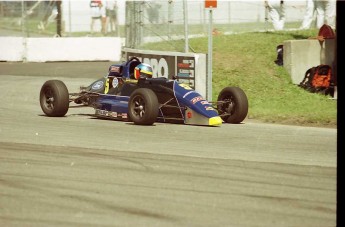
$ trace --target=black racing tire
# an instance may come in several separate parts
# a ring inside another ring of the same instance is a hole
[[[69,95],[68,90],[66,86],[62,81],[58,80],[49,80],[45,82],[41,88],[40,93],[40,105],[42,110],[47,116],[52,117],[63,117],[68,112],[69,104]]]
[[[241,88],[237,87],[224,87],[226,88],[222,89],[218,96],[217,100],[218,102],[220,101],[224,103],[218,103],[217,107],[218,111],[219,114],[224,121],[228,123],[237,124],[242,122],[246,117],[248,113],[248,101],[247,97],[245,93]]]
[[[145,88],[138,88],[131,94],[128,105],[128,112],[130,121],[132,121],[137,125],[153,125],[157,118],[159,113],[159,104],[158,99],[156,95],[152,90]]]

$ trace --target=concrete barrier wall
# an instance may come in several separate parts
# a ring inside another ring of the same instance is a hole
[[[305,73],[309,68],[322,64],[327,64],[333,66],[334,61],[335,45],[335,39],[327,39],[322,42],[316,39],[306,39],[304,40],[288,40],[283,43],[284,47],[284,57],[283,55],[284,63],[284,67],[286,68],[290,75],[294,84],[299,84],[303,80]]]
[[[0,61],[18,61],[37,62],[60,61],[120,61],[121,57],[121,53],[122,43],[120,38],[113,37],[95,38],[92,37],[88,38],[83,37],[51,38],[29,38],[7,37],[0,37]]]
[[[23,42],[24,42],[24,38],[20,37],[0,37],[0,61],[22,61],[24,55],[25,55],[24,51],[24,47]]]

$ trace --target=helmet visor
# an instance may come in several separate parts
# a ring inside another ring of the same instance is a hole
[[[152,71],[141,70],[140,72],[140,76],[146,78],[152,78]]]

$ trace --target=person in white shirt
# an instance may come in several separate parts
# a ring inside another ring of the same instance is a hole
[[[312,23],[314,19],[314,14],[316,11],[316,26],[319,30],[321,28],[323,24],[327,24],[327,25],[331,26],[332,29],[335,29],[336,7],[336,0],[307,0],[306,4],[306,8],[305,15],[302,22],[300,29],[307,29],[311,28]]]
[[[272,22],[273,26],[275,30],[282,30],[284,29],[285,21],[285,10],[284,1],[278,0],[266,0],[265,3],[266,10],[268,11],[268,14]]]
[[[111,0],[113,1],[106,1],[106,14],[107,20],[106,29],[110,28],[110,32],[117,32],[117,35],[119,35],[119,32],[117,28],[118,23],[117,16],[117,4],[116,0]]]
[[[104,35],[106,32],[105,28],[106,24],[106,15],[105,8],[101,0],[92,0],[90,1],[91,15],[91,33],[95,32],[94,31],[94,25],[96,20],[100,20],[101,24],[101,31]]]

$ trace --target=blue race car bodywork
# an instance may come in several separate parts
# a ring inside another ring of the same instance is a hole
[[[42,87],[40,95],[40,99],[41,107],[44,113],[49,116],[64,116],[68,110],[68,104],[66,110],[66,103],[73,102],[77,104],[85,105],[95,108],[95,117],[114,119],[119,120],[132,121],[136,124],[147,125],[151,125],[155,122],[166,122],[181,123],[195,125],[218,126],[224,122],[233,123],[239,123],[243,121],[247,114],[248,110],[248,103],[246,95],[240,88],[234,87],[227,87],[222,90],[218,97],[217,102],[209,102],[202,97],[199,93],[191,88],[187,84],[179,83],[176,79],[158,78],[142,78],[135,80],[133,76],[134,67],[141,63],[138,58],[133,58],[126,62],[118,65],[110,65],[107,76],[95,81],[87,87],[83,87],[79,93],[68,93],[66,86],[60,81],[47,81]]]
[[[222,119],[218,116],[218,112],[214,109],[210,103],[203,98],[200,94],[183,84],[179,84],[176,80],[168,80],[164,78],[148,78],[144,79],[139,79],[137,86],[139,88],[151,89],[157,97],[159,103],[157,121],[164,122],[182,122],[185,124],[210,125],[219,125],[222,123]],[[119,119],[128,119],[130,96],[115,95],[109,94],[101,94],[95,103],[95,114],[100,117]]]

